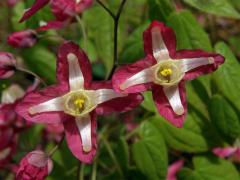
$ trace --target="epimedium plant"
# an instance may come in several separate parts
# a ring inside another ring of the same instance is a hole
[[[4,5],[8,5],[9,25],[4,30],[13,32],[8,36],[7,45],[3,45],[0,54],[0,71],[2,94],[0,109],[0,134],[1,138],[0,153],[0,177],[22,179],[158,179],[178,179],[239,179],[239,107],[239,79],[237,73],[239,69],[239,62],[230,48],[234,49],[233,39],[238,42],[237,35],[229,33],[231,41],[222,36],[217,27],[225,27],[231,20],[224,18],[239,19],[239,4],[233,1],[223,0],[214,2],[185,0],[181,1],[159,0],[138,0],[134,1],[122,0],[108,1],[94,0],[40,0],[12,1],[8,0]],[[215,71],[212,75],[197,77]],[[196,79],[188,83],[183,81]],[[3,23],[7,20],[0,18]]]

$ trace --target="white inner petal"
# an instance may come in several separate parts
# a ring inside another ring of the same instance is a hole
[[[28,111],[29,111],[29,113],[33,115],[37,113],[47,112],[56,111],[63,111],[64,109],[64,98],[62,97],[58,97],[53,99],[52,99],[43,103],[41,103],[35,106],[30,107]]]
[[[164,92],[174,112],[178,115],[182,115],[184,112],[184,108],[181,101],[179,91],[178,85],[173,85],[175,86],[167,86],[163,87]]]
[[[3,91],[2,94],[1,102],[5,104],[12,103],[13,103],[18,99],[23,97],[24,95],[25,94],[23,89],[19,86],[15,84],[13,85],[12,85],[8,88]]]
[[[11,150],[10,148],[7,148],[1,151],[0,152],[0,160],[2,160],[6,158],[8,158],[6,157],[10,154]]]
[[[42,152],[40,152],[36,151],[32,153],[28,159],[27,159],[30,164],[40,168],[46,166],[48,161],[48,157]]]
[[[95,101],[96,104],[100,104],[104,102],[108,101],[115,98],[127,96],[127,94],[117,93],[113,90],[111,89],[99,89],[95,91],[95,98],[92,100]]]
[[[181,64],[181,67],[183,72],[187,72],[198,67],[210,64],[213,64],[214,62],[214,58],[212,57],[202,57],[200,58],[191,58],[187,59],[187,58],[177,61]]]
[[[78,117],[75,119],[77,127],[81,137],[83,150],[84,152],[88,152],[91,151],[92,147],[91,130],[91,118],[89,114],[83,117]]]
[[[167,59],[170,59],[169,54],[169,52],[166,46],[162,37],[161,31],[159,27],[153,27],[151,31],[152,37],[152,42],[153,54],[156,60],[159,61]]]
[[[70,90],[72,91],[76,90],[83,89],[84,85],[84,78],[81,70],[79,64],[78,59],[76,55],[72,53],[69,53],[67,57],[68,61],[69,69],[69,80]]]
[[[134,75],[128,79],[120,85],[120,89],[124,90],[132,86],[145,83],[152,82],[154,78],[154,76],[153,72],[151,68],[147,68],[143,70]]]

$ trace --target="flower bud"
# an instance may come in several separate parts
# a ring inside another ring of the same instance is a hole
[[[36,31],[29,29],[31,30],[27,30],[13,33],[9,36],[8,37],[8,44],[12,46],[12,47],[19,48],[29,48],[33,46],[37,41],[37,35]]]
[[[51,173],[53,165],[52,160],[43,152],[39,150],[37,150],[29,153],[21,160],[16,176],[16,180],[32,180],[30,179],[38,180],[42,180]]]
[[[16,60],[14,58],[12,54],[5,52],[0,52],[0,79],[4,79],[8,78],[14,74],[16,64]]]

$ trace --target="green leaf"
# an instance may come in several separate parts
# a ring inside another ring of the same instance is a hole
[[[55,77],[56,71],[56,59],[55,55],[46,48],[42,46],[34,46],[33,48],[29,49],[25,49],[22,54],[24,58],[24,61],[30,70],[34,72],[39,75],[42,79],[46,80],[51,83],[55,82],[56,81]]]
[[[211,99],[210,104],[210,114],[212,122],[213,122],[219,131],[221,133],[226,136],[231,138],[235,138],[239,137],[240,133],[240,122],[238,116],[234,110],[228,102],[222,97],[218,95],[216,95]]]
[[[152,97],[152,92],[148,91],[143,93],[144,99],[143,103],[141,103],[141,106],[147,110],[151,112],[157,112],[157,110]]]
[[[171,148],[182,151],[191,153],[196,152],[194,153],[201,152],[205,152],[212,148],[212,147],[219,146],[222,144],[222,140],[220,139],[219,135],[210,122],[206,119],[200,114],[196,112],[189,112],[185,121],[184,126],[183,128],[176,128],[161,117],[160,116],[156,116],[149,119],[157,127],[159,131],[163,136],[166,142]]]
[[[147,27],[149,24],[150,23],[146,23],[140,26],[131,33],[128,38],[121,54],[120,55],[120,62],[125,64],[126,63],[131,63],[139,59],[144,57],[143,40],[142,36],[143,32]]]
[[[212,49],[210,41],[208,35],[199,24],[191,12],[187,10],[179,12],[175,12],[170,15],[168,19],[168,23],[167,24],[173,28],[175,30],[177,38],[177,48],[180,49],[195,49],[199,48],[204,50],[211,51]]]
[[[113,66],[113,21],[106,11],[105,10],[98,6],[94,7],[93,7],[86,12],[83,17],[87,28],[88,28],[88,34],[91,39],[92,37],[92,39],[95,44],[95,48],[96,46],[97,53],[100,59],[104,64],[106,68],[107,72],[107,77],[109,73],[110,73]]]
[[[201,155],[203,156],[197,156],[193,158],[194,170],[192,170],[188,168],[184,168],[179,174],[180,180],[230,180],[239,180],[239,176],[238,172],[232,163],[228,161],[211,155],[205,156]]]
[[[215,84],[217,88],[214,88],[222,94],[240,111],[240,103],[239,99],[240,95],[240,79],[239,77],[240,67],[239,63],[232,52],[226,44],[222,42],[220,42],[216,44],[215,49],[218,53],[222,54],[226,59],[225,58],[225,63],[221,66],[219,68],[213,75],[213,81]]]
[[[12,26],[14,31],[20,31],[26,28],[26,24],[25,22],[21,23],[19,23],[19,17],[21,17],[23,12],[24,12],[25,8],[25,6],[24,2],[19,2],[13,7],[12,12],[11,20]]]
[[[140,137],[140,140],[133,144],[132,148],[133,158],[136,164],[138,169],[148,178],[146,179],[157,179],[164,180],[166,176],[167,170],[168,159],[166,146],[164,141],[161,135],[158,131],[154,126],[154,125],[149,122],[144,122],[140,127],[139,133]]]
[[[234,7],[229,1],[230,0],[184,0],[184,2],[191,6],[196,8],[202,11],[213,14],[219,16],[234,18],[240,18],[240,14],[238,13]]]
[[[174,12],[174,7],[171,1],[169,0],[148,0],[149,10],[149,15],[151,20],[158,20],[166,22],[167,20],[167,19],[172,12]]]
[[[127,173],[129,166],[129,152],[128,145],[124,137],[120,137],[120,139],[118,143],[117,142],[116,154],[117,156],[116,157],[121,168],[125,175],[127,175]]]

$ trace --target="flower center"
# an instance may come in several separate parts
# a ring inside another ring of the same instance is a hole
[[[92,111],[95,107],[95,106],[91,100],[91,99],[87,91],[83,90],[78,90],[80,91],[73,91],[65,95],[65,99],[66,99],[64,104],[65,109],[64,112],[68,114],[76,117],[81,116],[83,116]]]
[[[171,60],[165,60],[160,62],[153,67],[154,69],[154,79],[155,83],[165,86],[173,85],[177,83],[183,78],[184,74],[181,70],[181,69],[177,61]]]
[[[160,75],[164,76],[165,77],[170,76],[172,73],[172,69],[168,68],[164,68],[161,72],[160,70]]]

